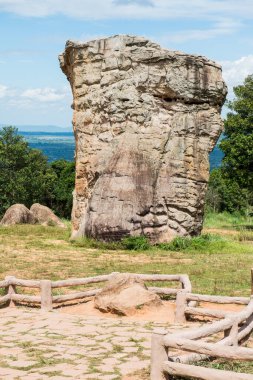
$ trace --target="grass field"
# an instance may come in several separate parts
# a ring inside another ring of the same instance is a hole
[[[192,282],[194,292],[198,292],[210,294],[245,295],[250,295],[250,270],[253,265],[253,218],[238,218],[224,214],[215,215],[210,213],[205,220],[204,235],[190,240],[180,239],[178,243],[163,249],[159,247],[152,247],[148,250],[138,251],[118,249],[114,245],[111,251],[106,244],[98,243],[85,239],[77,241],[70,241],[70,225],[66,230],[50,227],[24,225],[0,228],[0,280],[7,275],[14,275],[21,278],[46,279],[65,279],[71,277],[81,277],[117,271],[122,272],[151,273],[188,273]]]

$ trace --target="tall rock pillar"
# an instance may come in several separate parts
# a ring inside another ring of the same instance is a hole
[[[64,53],[59,57],[61,67],[70,82],[73,94],[73,122],[76,145],[76,178],[72,216],[73,236],[89,236],[106,240],[116,240],[129,235],[147,235],[154,241],[170,241],[174,236],[197,235],[202,229],[204,201],[209,173],[209,164],[208,157],[222,131],[222,123],[220,111],[225,99],[227,89],[221,75],[221,66],[207,58],[164,49],[144,38],[123,35],[81,43],[68,41]]]

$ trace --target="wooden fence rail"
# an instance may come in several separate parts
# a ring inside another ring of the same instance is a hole
[[[115,273],[110,274],[83,278],[75,278],[64,280],[55,281],[45,280],[26,280],[17,278],[13,276],[7,276],[4,281],[0,281],[0,288],[5,288],[7,294],[1,297],[0,298],[0,305],[6,305],[15,306],[15,303],[36,304],[40,304],[42,310],[48,311],[52,310],[54,305],[61,303],[80,300],[96,295],[102,288],[76,292],[63,295],[53,295],[53,289],[77,286],[84,286],[108,281]],[[160,295],[176,295],[183,288],[189,295],[192,290],[192,287],[188,275],[183,274],[173,275],[147,274],[134,274],[144,281],[149,282],[178,282],[181,286],[180,288],[158,287],[148,287],[148,289]],[[39,289],[40,295],[17,294],[16,287],[24,287],[28,288]]]
[[[180,323],[185,323],[187,314],[196,315],[202,315],[221,319],[210,324],[186,331],[172,334],[168,334],[163,330],[155,331],[152,337],[151,348],[151,380],[165,380],[170,378],[170,375],[175,375],[206,380],[253,380],[253,375],[248,374],[244,374],[191,365],[192,363],[207,359],[220,358],[230,360],[253,361],[253,349],[238,346],[248,339],[253,330],[253,294],[250,298],[238,297],[227,297],[202,295],[189,293],[182,289],[177,295],[176,306],[176,320]],[[223,304],[233,303],[243,305],[247,305],[244,309],[238,312],[224,312],[220,310],[215,310],[196,307],[189,307],[187,304],[189,300]],[[204,340],[203,339],[223,332],[223,338],[215,343]],[[172,354],[171,349],[184,351],[187,353],[178,355]],[[253,282],[253,274],[251,277]]]
[[[187,378],[191,377],[192,378],[196,378],[202,380],[253,380],[253,375],[240,373],[236,373],[231,371],[227,371],[215,369],[206,368],[202,367],[197,367],[192,365],[188,365],[179,363],[170,362],[166,362],[163,366],[164,373],[165,372],[175,376],[183,376]]]

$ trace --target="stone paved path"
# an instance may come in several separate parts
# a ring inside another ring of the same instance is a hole
[[[66,379],[93,380],[97,379],[104,380],[121,380],[126,375],[148,367],[150,363],[150,341],[153,328],[164,327],[175,331],[175,328],[164,323],[142,322],[130,322],[120,319],[103,319],[96,317],[88,317],[76,315],[64,314],[58,312],[44,313],[38,310],[9,308],[0,310],[0,379],[9,380],[42,380],[46,379],[55,380]]]

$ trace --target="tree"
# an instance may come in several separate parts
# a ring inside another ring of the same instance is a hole
[[[234,88],[235,99],[226,103],[230,111],[224,123],[225,127],[225,138],[220,142],[220,147],[224,153],[224,157],[220,168],[215,170],[211,173],[208,194],[215,193],[219,195],[219,206],[221,211],[226,210],[231,212],[236,211],[243,211],[253,204],[253,74],[245,79],[244,84]]]
[[[53,191],[54,199],[52,207],[58,215],[62,217],[69,218],[71,214],[73,199],[72,193],[75,185],[75,163],[66,161],[62,159],[52,162],[51,166],[57,176],[57,180],[55,181]]]
[[[244,211],[248,209],[249,203],[249,190],[241,187],[233,178],[229,178],[224,172],[222,168],[218,168],[213,170],[210,175],[209,184],[206,199],[207,208],[214,212],[223,211],[227,211],[232,213],[236,211]]]
[[[47,164],[47,158],[39,150],[31,149],[22,136],[18,135],[18,130],[14,127],[4,127],[0,132],[0,216],[4,213],[8,207],[16,203],[23,203],[29,208],[33,203],[38,202],[51,206],[53,199],[52,191],[54,183],[56,179],[56,175],[51,167]]]
[[[235,99],[227,103],[228,107],[232,112],[229,112],[225,121],[225,139],[220,143],[220,147],[223,151],[225,155],[222,166],[224,171],[232,178],[243,188],[249,189],[253,187],[253,75],[250,75],[245,79],[244,84],[236,87],[234,87]]]

